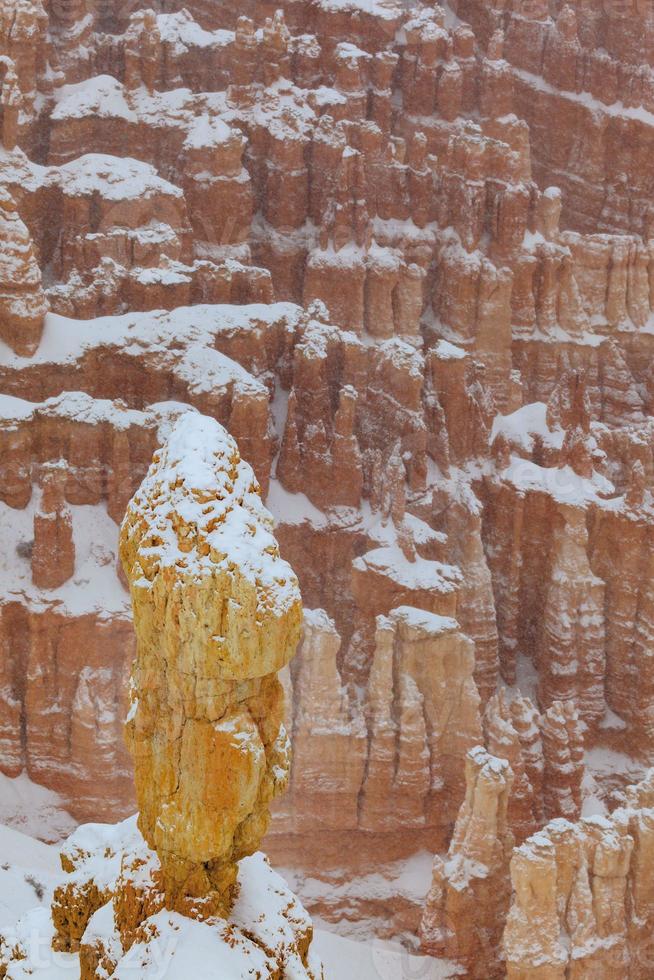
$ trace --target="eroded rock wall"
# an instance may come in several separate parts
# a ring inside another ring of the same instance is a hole
[[[0,520],[11,561],[1,587],[0,767],[57,788],[81,818],[124,816],[131,804],[129,766],[119,735],[131,649],[127,592],[116,568],[117,524],[177,415],[194,408],[226,426],[251,464],[277,522],[276,534],[310,610],[301,660],[285,677],[297,747],[291,794],[275,813],[273,847],[286,865],[309,864],[332,886],[369,873],[382,851],[404,861],[435,847],[446,854],[464,793],[465,753],[481,743],[514,770],[506,821],[520,843],[555,815],[576,820],[584,805],[606,813],[631,770],[651,764],[654,700],[651,682],[652,359],[653,258],[650,223],[651,22],[641,4],[630,19],[616,5],[454,2],[441,6],[325,2],[233,5],[195,0],[185,4],[0,4],[1,167],[5,239],[0,309]],[[330,914],[365,920],[371,907],[393,909],[376,930],[414,934],[423,897],[339,895]]]
[[[513,897],[504,937],[508,978],[580,976],[607,977],[620,973],[635,979],[650,976],[652,965],[651,847],[652,843],[652,772],[641,782],[627,791],[623,805],[607,819],[589,818],[576,824],[562,820],[556,821],[515,851],[511,861]]]

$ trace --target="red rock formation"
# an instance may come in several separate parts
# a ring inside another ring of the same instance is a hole
[[[435,858],[431,890],[428,895],[421,925],[421,944],[425,952],[446,957],[464,969],[466,977],[491,979],[505,975],[501,961],[501,936],[509,905],[510,891],[508,868],[513,839],[507,820],[507,810],[513,779],[512,771],[507,762],[494,757],[478,746],[466,757],[466,796],[460,810],[446,859]]]
[[[29,356],[35,352],[41,336],[45,314],[47,309],[42,286],[41,276],[28,231],[16,212],[11,196],[3,192],[0,196],[0,232],[3,242],[0,264],[0,337],[21,356]]]
[[[543,717],[541,728],[543,747],[544,769],[543,789],[544,803],[544,814],[547,820],[563,817],[573,820],[580,816],[582,799],[581,785],[583,774],[584,750],[583,732],[574,705],[571,701],[563,702],[555,702],[547,711]]]
[[[63,468],[49,468],[42,473],[41,498],[38,509],[34,516],[34,538],[31,558],[32,580],[35,586],[40,589],[52,589],[63,585],[73,574],[75,566],[75,551],[70,510],[65,505],[63,483],[66,477]]]
[[[539,668],[539,700],[545,707],[556,701],[578,701],[584,718],[591,722],[601,719],[605,711],[604,690],[605,664],[604,611],[604,583],[592,573],[588,557],[588,540],[583,509],[574,507],[558,509],[560,523],[554,532],[550,562],[550,583],[543,612],[541,640],[537,654]]]
[[[544,762],[540,726],[542,720],[530,700],[519,696],[509,702],[501,689],[487,706],[484,721],[484,736],[486,747],[491,754],[509,763],[513,774],[513,781],[508,803],[507,820],[518,844],[537,830],[543,824],[543,810]]]
[[[298,757],[291,794],[278,816],[277,853],[291,867],[309,859],[333,883],[378,867],[378,851],[407,858],[425,847],[446,851],[463,789],[462,759],[482,738],[474,681],[484,704],[486,747],[515,771],[507,821],[520,842],[551,813],[578,814],[582,731],[587,749],[610,746],[647,760],[654,736],[652,545],[652,286],[654,274],[649,193],[652,119],[651,19],[641,4],[630,18],[612,5],[453,1],[446,6],[285,0],[280,4],[191,1],[152,12],[146,5],[0,3],[3,258],[0,262],[0,515],[9,561],[0,596],[0,768],[13,774],[22,770],[65,794],[81,817],[128,806],[130,782],[118,734],[129,646],[124,589],[113,573],[116,525],[170,419],[189,404],[229,427],[267,494],[284,554],[296,567],[306,604],[326,614],[308,624],[303,655],[289,680]],[[379,931],[404,932],[416,928],[416,900],[395,895]],[[67,471],[61,499],[44,515],[38,485],[41,472],[61,460]],[[433,717],[459,704],[440,676],[461,678],[462,718],[436,737]],[[456,620],[460,630],[410,626],[393,611],[407,603],[424,615]],[[58,563],[46,555],[53,534],[76,544]],[[384,899],[363,897],[347,905],[348,915],[363,918]],[[339,920],[348,901],[341,894],[327,911]],[[498,674],[511,692],[496,698]],[[323,820],[319,843],[309,826]]]
[[[501,669],[508,682],[515,683],[515,649],[526,651],[537,670],[540,706],[546,708],[555,700],[575,701],[583,721],[592,727],[601,720],[607,705],[636,720],[620,692],[629,682],[624,666],[637,655],[639,630],[635,613],[611,615],[621,604],[633,610],[643,589],[625,568],[637,568],[645,560],[636,515],[644,500],[639,489],[641,463],[634,478],[609,465],[601,434],[605,427],[590,422],[590,399],[572,374],[566,377],[548,404],[526,408],[506,423],[496,450],[500,480],[489,482],[487,547],[498,612]],[[639,459],[636,445],[627,436],[624,451],[630,455],[629,473]],[[622,544],[609,557],[617,539],[607,534],[609,526],[621,528]],[[637,725],[644,736],[650,724],[644,715]],[[507,446],[503,441],[510,429],[516,436]],[[605,482],[608,473],[618,484]],[[614,670],[623,678],[617,685]],[[523,603],[523,615],[519,615],[519,602]]]
[[[490,572],[483,549],[481,533],[481,509],[476,498],[471,493],[462,501],[454,500],[447,510],[445,526],[449,537],[453,544],[452,555],[462,573],[464,583],[458,593],[457,616],[464,631],[475,643],[475,683],[484,702],[495,692],[498,676],[497,630]]]
[[[589,818],[576,824],[561,820],[554,822],[515,851],[510,865],[514,894],[504,937],[508,978],[535,976],[565,977],[571,969],[579,976],[610,977],[623,972],[630,977],[645,978],[651,971],[653,910],[648,882],[652,842],[652,771],[642,782],[628,791],[624,806],[607,818]]]

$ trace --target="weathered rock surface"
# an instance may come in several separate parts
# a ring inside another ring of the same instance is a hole
[[[421,925],[421,943],[425,951],[446,956],[465,969],[465,976],[484,978],[503,977],[500,936],[508,909],[510,891],[508,875],[508,858],[514,844],[507,820],[507,812],[513,777],[512,771],[507,762],[494,757],[478,746],[466,757],[466,796],[460,810],[446,859],[435,858],[432,881]]]
[[[333,623],[322,610],[306,612],[302,644],[288,684],[289,718],[295,750],[289,799],[283,802],[279,830],[312,833],[350,828],[381,835],[414,828],[427,828],[444,840],[464,793],[463,764],[468,750],[481,741],[480,701],[473,679],[472,645],[454,620],[411,607],[399,607],[377,621],[373,658],[364,699],[344,683],[337,657],[342,642]]]
[[[196,944],[209,944],[215,961],[208,975],[246,975],[323,978],[322,966],[310,953],[313,925],[300,904],[257,850],[267,826],[269,802],[286,787],[290,748],[283,722],[283,689],[276,674],[295,654],[302,609],[296,577],[279,552],[253,471],[240,457],[236,443],[215,420],[188,412],[177,421],[130,504],[121,529],[121,560],[130,586],[138,647],[132,673],[126,738],[134,760],[139,816],[117,825],[84,825],[68,840],[60,855],[66,880],[54,890],[50,923],[41,923],[55,951],[78,955],[81,980],[120,975],[130,951],[140,957],[141,975],[147,976],[169,933],[180,932],[174,954],[192,960]],[[5,977],[14,962],[42,967],[33,935],[26,946],[0,938],[0,969]]]
[[[253,471],[241,458],[235,442],[216,421],[188,412],[176,424],[130,504],[121,529],[121,560],[131,590],[138,649],[133,670],[127,740],[134,761],[140,830],[161,861],[164,887],[171,908],[183,909],[197,899],[210,911],[229,909],[238,859],[256,851],[267,827],[269,802],[285,788],[289,765],[289,747],[283,723],[283,690],[276,675],[293,657],[299,638],[301,607],[298,583],[289,565],[281,559],[272,531],[272,518],[264,507]]]
[[[621,974],[638,979],[651,975],[652,947],[651,856],[653,825],[653,775],[651,770],[642,782],[628,790],[623,805],[608,818],[588,818],[576,824],[563,820],[555,821],[514,851],[511,863],[513,897],[504,937],[508,978],[547,977],[609,977]]]
[[[519,844],[554,816],[606,811],[631,770],[651,766],[654,734],[652,548],[654,461],[652,453],[654,256],[651,221],[652,27],[647,4],[453,0],[444,6],[356,0],[233,4],[192,0],[182,5],[0,2],[1,248],[0,273],[0,525],[8,559],[0,577],[0,768],[56,788],[79,819],[117,819],[132,811],[130,766],[120,736],[132,650],[127,593],[116,569],[117,523],[177,416],[193,408],[225,425],[252,466],[276,520],[281,552],[296,571],[310,616],[300,660],[284,677],[297,750],[289,797],[275,810],[270,848],[282,863],[321,874],[333,918],[369,919],[379,933],[415,934],[421,901],[394,884],[378,855],[400,862],[448,848],[464,791],[464,756],[481,743],[514,771],[507,822]],[[364,881],[355,897],[346,889],[354,876]],[[396,611],[413,609],[411,627]]]
[[[13,201],[8,193],[4,191],[0,195],[0,234],[3,243],[0,255],[0,338],[19,354],[29,356],[35,352],[41,336],[47,306],[42,286],[42,278],[28,230],[17,213]]]

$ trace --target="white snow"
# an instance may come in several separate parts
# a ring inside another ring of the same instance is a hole
[[[499,434],[504,435],[508,441],[528,452],[532,451],[534,447],[534,436],[540,437],[545,444],[558,449],[562,447],[565,436],[564,430],[560,429],[550,430],[547,424],[547,404],[542,402],[535,402],[524,406],[507,416],[498,415],[494,420],[490,438],[491,444]]]
[[[209,147],[214,147],[225,144],[241,135],[220,118],[212,118],[207,114],[198,117],[190,129],[184,144],[185,149],[191,149]]]
[[[114,977],[129,980],[136,975],[140,978],[185,980],[194,975],[207,980],[244,980],[248,977],[277,975],[272,956],[283,949],[288,979],[307,977],[296,945],[310,930],[310,918],[260,852],[240,863],[237,896],[231,919],[200,922],[165,910],[145,921],[142,927],[143,939],[124,956],[115,931],[111,903],[94,914],[87,927],[86,939],[101,938],[120,954]],[[76,882],[82,886],[92,879],[100,890],[113,889],[124,862],[135,869],[129,874],[146,883],[159,864],[155,854],[145,845],[133,818],[116,825],[90,825],[80,828],[63,848],[75,861],[76,869],[70,876],[62,873],[57,850],[0,827],[0,922],[5,943],[11,948],[18,943],[26,957],[9,965],[7,980],[36,976],[48,980],[79,976],[78,956],[60,954],[52,950],[53,924],[48,910],[54,886],[62,882]],[[314,951],[311,958],[319,976],[319,961]]]
[[[300,601],[298,582],[288,563],[281,559],[273,533],[273,517],[264,507],[251,466],[240,459],[236,442],[216,420],[194,413],[188,413],[179,418],[130,505],[126,521],[135,518],[132,533],[138,535],[138,555],[147,555],[148,573],[139,579],[134,587],[149,589],[160,569],[172,566],[182,567],[187,575],[211,574],[220,569],[226,572],[235,569],[256,588],[258,602],[275,616],[281,616]],[[177,525],[180,519],[195,530],[188,548],[181,552]],[[206,555],[197,545],[201,542],[209,547]],[[151,540],[159,543],[142,544]],[[143,530],[150,528],[151,536]]]
[[[32,417],[34,410],[34,404],[17,397],[2,393],[0,393],[0,417],[5,423],[9,421],[24,421]]]
[[[61,184],[65,191],[72,196],[88,196],[96,192],[102,196],[103,200],[116,201],[149,199],[154,196],[165,196],[181,200],[183,196],[182,190],[159,176],[156,169],[151,165],[129,157],[117,157],[105,154],[90,153],[64,164],[59,168]]]
[[[214,47],[224,47],[234,42],[235,32],[221,29],[214,31],[209,31],[202,28],[193,18],[189,11],[184,8],[175,13],[157,15],[157,25],[162,41],[186,48],[195,47],[207,48]]]
[[[320,6],[325,10],[332,12],[341,12],[364,13],[383,20],[395,20],[401,18],[404,12],[402,4],[393,0],[320,0]]]
[[[449,961],[432,959],[411,954],[399,944],[376,939],[365,942],[358,942],[318,928],[314,934],[314,944],[324,966],[326,980],[444,980],[461,975],[456,966]]]
[[[236,362],[213,349],[219,336],[234,336],[241,332],[256,335],[263,328],[278,324],[291,329],[302,315],[301,307],[288,303],[237,305],[201,305],[117,316],[100,317],[92,320],[76,320],[50,313],[46,316],[42,341],[33,357],[29,359],[19,357],[6,345],[0,342],[0,361],[9,368],[48,363],[70,365],[92,349],[115,346],[126,356],[142,358],[148,354],[156,355],[158,367],[189,373],[195,391],[212,390],[218,382],[222,387],[235,384],[269,397],[266,387]],[[199,351],[192,364],[192,349],[198,347]],[[187,357],[191,358],[188,368],[184,368]]]
[[[145,412],[128,409],[124,402],[96,399],[85,392],[67,391],[39,403],[32,402],[0,393],[0,418],[3,428],[7,428],[6,423],[12,421],[24,421],[39,415],[72,419],[90,424],[100,424],[107,421],[114,429],[126,429],[132,426],[143,428],[161,413],[165,414],[169,411],[178,413],[193,410],[188,404],[174,402],[154,404]]]
[[[60,840],[74,830],[76,824],[72,817],[65,811],[63,802],[57,793],[33,782],[25,772],[13,778],[0,773],[0,825],[6,825],[5,837],[0,837],[0,865],[2,861],[2,851],[8,839],[12,837],[15,849],[10,851],[12,860],[20,860],[22,855],[43,857],[48,853],[45,845],[40,844],[40,840],[53,841]],[[29,843],[33,837],[39,840]],[[22,840],[23,833],[29,836]]]
[[[269,867],[261,853],[241,862],[239,874],[240,893],[232,916],[228,942],[221,938],[228,925],[202,923],[165,911],[147,920],[144,932],[152,938],[136,945],[121,960],[114,976],[119,980],[190,980],[244,980],[254,967],[267,976],[268,955],[239,929],[241,921],[249,936],[263,941],[268,949],[292,941],[294,931],[301,936],[309,921],[299,902],[293,903],[285,880]],[[10,942],[20,942],[28,953],[28,959],[10,964],[6,980],[78,980],[79,962],[77,955],[56,953],[51,948],[53,928],[49,907],[54,886],[67,879],[60,866],[58,849],[0,826],[0,929]],[[315,929],[310,962],[315,966],[323,959],[326,980],[444,980],[458,975],[453,963],[412,955],[398,944],[374,939],[359,943],[319,927]],[[133,817],[119,825],[88,825],[79,829],[65,848],[70,852],[80,849],[90,854],[80,873],[110,883],[113,872],[103,873],[101,865],[106,862],[116,871],[123,851],[135,855],[144,846]],[[421,902],[431,878],[431,855],[424,852],[385,870],[390,875],[374,874],[349,886],[353,893],[371,894],[380,900],[398,894]],[[103,907],[91,918],[86,938],[101,937],[105,943],[116,943],[110,906]],[[288,963],[288,979],[299,976],[299,964]]]
[[[613,484],[596,471],[591,479],[581,477],[568,465],[561,467],[543,467],[527,459],[517,456],[512,456],[510,465],[501,475],[521,490],[539,490],[549,494],[560,503],[582,506],[588,502],[595,501],[616,493]]]
[[[119,118],[129,122],[137,123],[137,116],[127,103],[123,85],[113,76],[101,75],[90,78],[78,83],[63,86],[55,91],[57,105],[52,114],[52,121],[59,121],[72,118],[80,118],[90,115],[101,118]]]
[[[131,980],[136,976],[145,980],[188,980],[193,977],[209,980],[243,980],[248,977],[270,976],[269,962],[264,952],[254,943],[244,937],[231,937],[227,927],[212,928],[203,923],[182,916],[177,913],[164,911],[150,918],[146,927],[152,934],[151,941],[136,943],[121,960],[113,976],[117,980]]]
[[[434,349],[437,356],[442,360],[460,360],[466,358],[468,355],[464,349],[453,344],[445,340],[440,340],[436,345]]]
[[[585,764],[587,771],[591,773],[595,779],[600,780],[617,776],[627,785],[636,784],[642,779],[648,767],[644,762],[639,762],[625,753],[606,747],[597,746],[588,750],[585,756]]]
[[[266,501],[266,505],[274,516],[276,525],[296,526],[306,522],[316,529],[327,526],[327,519],[324,513],[313,504],[304,493],[292,493],[286,490],[278,480],[271,480]]]
[[[365,51],[360,48],[356,45],[350,42],[340,42],[336,44],[335,52],[337,57],[348,61],[354,66],[359,59],[369,60],[371,56]]]
[[[79,980],[80,971],[78,955],[55,952],[52,948],[54,928],[49,909],[46,905],[32,908],[10,929],[3,930],[4,935],[11,945],[20,944],[27,954],[27,958],[12,963],[7,967],[6,980]]]
[[[625,106],[623,102],[618,101],[611,104],[605,104],[587,91],[578,93],[567,90],[560,90],[544,80],[541,76],[513,67],[513,74],[539,92],[575,103],[596,114],[604,114],[611,117],[638,121],[650,126],[654,126],[654,114],[642,106]]]
[[[298,901],[295,908],[289,908],[289,888],[283,878],[268,865],[261,852],[240,861],[238,879],[239,891],[230,915],[230,921],[256,940],[265,948],[281,955],[282,949],[289,949],[297,941],[297,937],[310,928],[310,918]],[[288,976],[303,976],[303,969],[300,957],[295,953],[291,953],[287,961]]]
[[[347,100],[344,94],[331,87],[322,85],[311,92],[311,97],[314,101],[316,106],[321,107],[341,105],[347,105]]]
[[[401,606],[393,610],[393,617],[411,627],[428,633],[433,636],[437,636],[447,633],[459,631],[459,624],[455,619],[438,615],[424,610],[409,606]]]
[[[20,597],[34,608],[53,606],[65,615],[80,616],[94,612],[102,618],[113,616],[130,617],[129,595],[116,576],[118,528],[108,515],[105,504],[89,505],[68,505],[72,516],[73,538],[75,549],[75,566],[73,576],[60,587],[52,589],[39,589],[32,581],[30,556],[21,552],[34,539],[33,520],[39,501],[39,494],[36,490],[26,508],[17,510],[0,501],[0,530],[6,555],[12,555],[12,560],[0,564],[0,591],[5,599]]]
[[[341,905],[345,898],[353,900],[360,899],[369,903],[389,901],[393,898],[401,897],[421,905],[430,887],[432,876],[433,854],[426,851],[420,851],[403,860],[384,862],[380,859],[379,866],[373,871],[349,878],[345,871],[326,872],[323,879],[296,869],[279,869],[294,890],[308,903],[318,901]],[[338,928],[357,929],[357,924],[344,921]]]
[[[46,905],[50,900],[54,888],[61,877],[61,868],[56,849],[7,827],[0,826],[0,932],[15,926],[17,919],[38,905]]]
[[[414,562],[408,560],[398,546],[374,549],[355,559],[352,567],[363,572],[372,571],[409,590],[421,590],[437,592],[442,594],[453,592],[462,581],[461,574],[455,566],[427,560],[417,556]]]

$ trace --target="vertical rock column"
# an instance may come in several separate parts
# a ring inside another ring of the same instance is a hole
[[[130,503],[121,531],[120,557],[130,585],[137,638],[137,655],[133,671],[127,738],[134,760],[140,831],[159,856],[167,904],[179,911],[222,915],[231,905],[238,860],[256,851],[268,826],[270,801],[286,787],[289,764],[288,739],[283,725],[284,693],[276,673],[293,657],[300,634],[301,604],[298,583],[289,565],[280,558],[271,517],[262,504],[259,486],[249,465],[241,460],[235,441],[212,419],[190,413],[180,418],[163,448],[157,452],[143,484]]]
[[[63,461],[43,467],[41,478],[42,490],[40,503],[34,515],[34,542],[32,554],[32,579],[37,588],[50,589],[58,588],[71,578],[75,569],[75,548],[73,536],[72,515],[66,503],[64,493],[64,485],[66,474]]]
[[[0,256],[0,339],[7,343],[19,356],[30,357],[36,352],[42,333],[47,305],[42,285],[41,274],[28,230],[18,215],[14,202],[8,192],[2,189],[0,193],[0,237],[4,245]]]
[[[507,822],[507,810],[513,779],[511,768],[506,760],[496,758],[479,746],[469,752],[466,759],[466,796],[459,812],[447,858],[435,857],[432,884],[421,925],[422,948],[425,952],[438,956],[448,956],[464,967],[466,977],[487,980],[505,975],[499,958],[501,937],[510,902],[509,861],[514,839]]]
[[[360,829],[375,832],[396,830],[403,831],[410,827],[431,826],[436,834],[446,836],[455,820],[465,791],[464,762],[470,749],[482,741],[479,696],[473,679],[474,645],[460,630],[455,620],[403,605],[377,620],[374,655],[367,689],[366,716],[369,736],[368,755],[359,807]]]
[[[323,610],[305,611],[303,638],[295,684],[295,721],[293,733],[294,761],[292,783],[292,796],[297,805],[295,812],[295,831],[300,832],[323,830],[355,830],[358,824],[358,797],[363,777],[367,744],[367,735],[363,718],[343,686],[337,664],[337,655],[342,642],[333,622]]]

